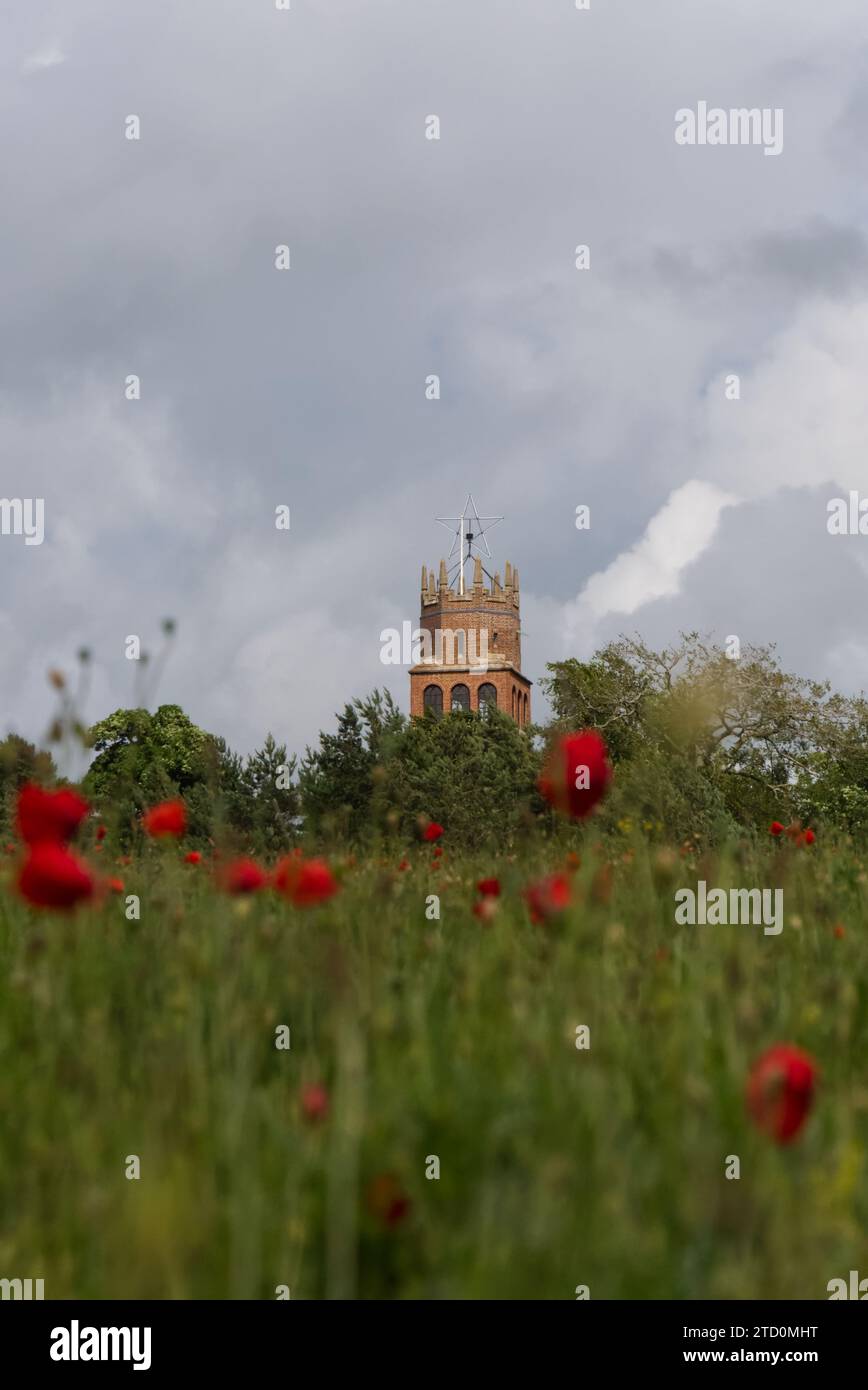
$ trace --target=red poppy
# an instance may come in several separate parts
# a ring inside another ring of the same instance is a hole
[[[334,877],[327,863],[321,859],[304,860],[298,855],[290,855],[278,865],[273,881],[275,888],[289,898],[294,905],[300,907],[312,906],[326,901],[339,891],[340,885]]]
[[[817,1070],[815,1062],[806,1052],[790,1044],[778,1044],[767,1050],[754,1064],[747,1083],[746,1096],[748,1110],[757,1127],[781,1145],[791,1142],[800,1131],[812,1106]]]
[[[329,1107],[329,1096],[324,1086],[317,1084],[308,1084],[302,1088],[300,1099],[301,1107],[304,1118],[312,1122],[322,1120],[328,1115]]]
[[[499,910],[497,899],[493,896],[484,896],[474,903],[472,910],[474,915],[484,923],[490,923],[494,918]]]
[[[34,906],[64,910],[72,909],[78,902],[91,898],[95,889],[94,880],[87,866],[59,844],[46,841],[32,846],[18,878],[18,889],[22,896]]]
[[[71,789],[63,788],[51,793],[33,783],[27,783],[20,789],[17,806],[17,819],[19,832],[23,840],[30,845],[46,842],[63,844],[70,840],[89,809],[87,802]]]
[[[219,878],[220,886],[228,893],[237,895],[254,893],[262,888],[267,882],[267,874],[250,858],[240,858],[225,866],[221,871]]]
[[[564,735],[551,751],[538,782],[538,790],[559,812],[574,819],[585,819],[605,794],[612,776],[605,743],[601,736],[593,729]]]
[[[523,895],[528,905],[532,922],[539,924],[561,913],[569,906],[571,899],[571,887],[569,877],[563,873],[555,873],[529,886],[524,890]]]
[[[835,926],[834,930],[834,934],[837,939],[843,939],[846,934],[845,927],[840,923]]]
[[[433,851],[432,859],[435,861],[439,859],[443,856],[443,851],[442,846],[436,845]]]
[[[117,893],[123,893],[125,885],[121,879],[115,877],[111,877],[106,880],[105,886],[111,891]]]
[[[476,885],[478,893],[485,897],[492,897],[496,898],[500,896],[501,889],[499,880],[495,877],[480,880]]]
[[[803,838],[803,843],[806,845],[810,845],[814,843],[816,839],[815,832],[811,829],[806,829]]]
[[[444,831],[443,826],[436,822],[430,822],[423,831],[423,839],[428,842],[432,842],[437,840],[443,835]]]
[[[769,829],[769,833],[776,838],[781,836],[784,830],[783,824],[776,820],[771,823]]]
[[[399,871],[405,871],[409,869],[410,865],[409,861],[405,858],[399,863],[398,867]]]
[[[410,1209],[410,1200],[398,1178],[394,1174],[386,1173],[377,1176],[368,1185],[366,1196],[368,1209],[377,1219],[390,1228],[396,1227],[404,1220]]]
[[[200,852],[195,850],[187,853],[184,857],[184,862],[188,864],[195,865],[201,863],[202,856]]]
[[[105,825],[101,824],[97,826],[96,837],[97,842],[102,842],[105,838],[107,833]]]
[[[180,799],[161,803],[149,809],[143,816],[143,827],[146,833],[154,838],[171,837],[180,837],[185,833],[187,821],[185,804]]]

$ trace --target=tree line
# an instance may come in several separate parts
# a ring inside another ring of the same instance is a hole
[[[868,703],[863,696],[845,698],[827,684],[782,671],[773,646],[747,646],[735,661],[721,648],[693,631],[662,651],[653,650],[637,637],[623,637],[604,646],[589,659],[549,663],[542,685],[552,707],[551,721],[522,731],[499,710],[408,719],[385,690],[348,702],[330,729],[298,759],[269,733],[260,748],[246,757],[235,753],[222,738],[199,729],[178,705],[118,710],[85,731],[92,758],[81,787],[121,849],[134,844],[142,812],[153,803],[181,795],[187,804],[191,841],[234,844],[265,856],[277,855],[301,838],[330,842],[406,839],[429,817],[447,827],[455,844],[507,848],[528,832],[558,833],[535,784],[548,746],[565,731],[590,727],[604,735],[615,770],[612,791],[593,822],[601,834],[634,825],[659,840],[715,842],[736,832],[765,831],[773,819],[842,830],[859,838],[868,834]],[[53,782],[57,773],[50,755],[12,733],[0,743],[0,831],[12,835],[14,792],[26,780]]]

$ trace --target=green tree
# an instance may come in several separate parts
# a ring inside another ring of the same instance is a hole
[[[164,705],[153,714],[143,709],[119,710],[93,726],[88,735],[96,755],[84,779],[85,790],[117,825],[122,843],[128,843],[135,824],[144,809],[160,801],[179,795],[187,801],[192,836],[208,837],[212,829],[212,807],[206,791],[213,762],[210,736],[193,724],[178,705]]]
[[[285,744],[278,745],[269,732],[262,747],[249,756],[242,771],[240,783],[242,792],[241,804],[248,815],[253,847],[260,853],[274,856],[290,844],[297,829],[300,805],[297,785],[292,781],[297,767],[297,758],[288,758]]]
[[[805,824],[823,822],[837,826],[863,839],[868,835],[868,701],[862,696],[850,699],[834,695],[827,706],[828,719],[822,743],[809,756],[795,789],[799,817]]]
[[[315,834],[338,833],[352,839],[371,827],[375,804],[380,805],[382,776],[377,772],[406,722],[389,692],[375,690],[369,697],[348,703],[338,718],[337,733],[321,733],[318,749],[307,749],[300,766],[299,785],[305,827]]]
[[[19,788],[30,780],[45,785],[52,783],[56,778],[56,769],[50,753],[38,750],[34,745],[14,733],[9,733],[0,743],[0,833],[5,839],[11,835],[15,821],[15,805]]]
[[[598,728],[607,739],[614,762],[628,761],[631,773],[621,772],[617,780],[619,793],[610,800],[610,814],[624,811],[627,789],[640,800],[637,813],[663,820],[670,835],[696,830],[711,835],[733,821],[758,826],[796,814],[805,800],[804,792],[818,772],[817,753],[847,721],[846,702],[830,694],[828,683],[816,682],[782,671],[773,646],[744,645],[737,659],[694,632],[681,635],[679,642],[657,653],[638,638],[620,637],[586,663],[571,661],[551,664],[545,686],[554,706],[557,727],[587,724]]]
[[[384,796],[399,813],[404,834],[413,834],[418,817],[427,817],[444,825],[454,845],[471,848],[487,845],[503,847],[542,805],[535,791],[540,759],[527,735],[503,712],[493,709],[484,715],[459,710],[439,718],[429,713],[411,721],[392,746],[385,769]]]
[[[551,702],[557,726],[571,729],[596,728],[605,738],[613,763],[632,756],[651,738],[647,727],[648,704],[655,688],[651,673],[632,658],[622,644],[611,643],[585,663],[573,658],[546,666],[551,674],[540,682],[541,687]]]

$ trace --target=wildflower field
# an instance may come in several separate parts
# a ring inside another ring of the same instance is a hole
[[[828,1280],[868,1266],[868,1070],[868,876],[848,840],[748,833],[711,851],[650,843],[639,829],[600,839],[589,820],[498,855],[463,855],[445,827],[398,850],[292,856],[260,870],[188,851],[181,823],[163,810],[135,853],[121,855],[87,823],[79,827],[74,855],[93,885],[69,911],[36,904],[22,873],[35,847],[7,845],[0,896],[0,1267],[45,1278],[46,1298],[339,1298],[514,1299],[826,1298]],[[701,880],[717,885],[768,884],[785,890],[785,926],[776,936],[755,925],[678,925],[674,893]],[[785,1045],[807,1059],[811,1094],[793,1093],[787,1064],[761,1064],[768,1049]],[[59,854],[72,832],[51,832]]]

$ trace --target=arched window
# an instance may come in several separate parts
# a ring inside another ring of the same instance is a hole
[[[423,706],[426,711],[430,710],[435,716],[441,716],[443,709],[443,693],[441,687],[437,685],[429,685],[424,689],[423,696]]]
[[[514,685],[512,688],[512,716],[513,720],[517,720],[516,701],[516,689]]]
[[[468,686],[464,684],[457,684],[452,687],[451,694],[451,710],[470,710],[470,692]]]
[[[484,683],[479,687],[478,694],[478,704],[480,714],[487,713],[489,708],[496,708],[497,704],[497,694],[495,686],[490,683]]]
[[[526,692],[523,697],[523,723],[527,725],[528,719],[528,697]]]

